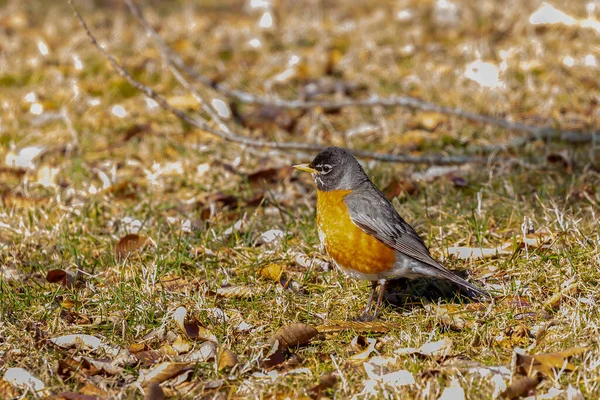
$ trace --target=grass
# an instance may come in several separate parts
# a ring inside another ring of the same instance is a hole
[[[185,307],[189,320],[217,337],[217,352],[230,348],[240,360],[234,369],[219,369],[219,357],[189,364],[187,378],[159,380],[168,398],[303,398],[325,373],[335,372],[339,380],[333,388],[324,388],[320,396],[340,398],[361,397],[369,378],[362,361],[370,362],[378,375],[406,369],[416,380],[409,386],[378,386],[373,397],[436,399],[451,385],[461,386],[467,398],[487,398],[498,394],[512,377],[490,371],[497,366],[511,369],[516,347],[530,354],[553,353],[584,346],[590,349],[572,359],[576,369],[542,379],[535,392],[578,390],[586,398],[598,397],[598,325],[597,296],[599,252],[598,205],[600,200],[597,147],[533,142],[513,151],[524,163],[453,171],[467,184],[456,185],[449,175],[416,183],[418,190],[392,199],[397,209],[421,234],[437,258],[453,247],[493,248],[511,242],[509,253],[486,259],[446,259],[447,267],[464,272],[496,295],[493,304],[473,304],[449,287],[428,282],[399,283],[389,291],[380,319],[388,332],[375,332],[367,325],[317,335],[307,344],[285,352],[285,363],[269,368],[261,366],[274,333],[288,324],[339,325],[361,314],[370,286],[297,258],[328,262],[320,250],[314,223],[315,192],[309,177],[286,172],[290,164],[312,157],[240,148],[193,130],[149,104],[114,73],[91,46],[66,7],[57,4],[37,11],[11,1],[0,14],[2,43],[12,43],[0,68],[3,103],[0,113],[0,162],[30,146],[45,147],[30,169],[4,165],[0,171],[0,374],[19,366],[44,382],[47,391],[36,394],[0,380],[0,398],[24,394],[32,398],[76,392],[112,398],[140,398],[142,383],[136,384],[144,370],[157,367],[141,357],[140,348],[164,362],[181,361],[205,344],[187,337],[173,317],[177,308]],[[336,74],[383,94],[405,91],[445,104],[482,112],[519,114],[519,98],[527,99],[525,116],[566,125],[599,126],[585,78],[592,71],[584,66],[568,69],[561,62],[565,53],[577,60],[587,54],[585,44],[596,37],[584,30],[565,42],[563,28],[532,30],[526,18],[536,5],[525,13],[487,0],[476,6],[457,2],[464,18],[442,36],[432,17],[433,4],[409,1],[397,7],[411,9],[416,19],[404,23],[381,17],[377,9],[393,15],[399,11],[383,1],[332,3],[322,20],[309,5],[282,4],[281,35],[258,30],[254,14],[178,5],[161,16],[146,10],[168,42],[176,42],[185,59],[205,72],[220,73],[232,85],[260,93],[272,84],[281,95],[297,92],[306,80],[322,76],[328,38],[338,35],[343,56]],[[399,109],[347,110],[336,115],[313,111],[300,118],[295,133],[258,129],[252,135],[292,140],[316,127],[311,140],[379,150],[462,153],[486,144],[511,141],[517,134],[439,116],[441,122],[409,150],[399,149],[403,133],[422,123],[423,114]],[[124,10],[82,7],[96,32],[136,75],[170,97],[183,95],[147,40]],[[482,58],[496,59],[505,47],[525,60],[541,63],[532,71],[510,57],[505,89],[485,90],[461,76],[465,63],[472,62],[474,51],[459,51],[460,44],[483,52]],[[382,189],[397,179],[411,180],[427,167],[365,162],[367,172]],[[69,334],[89,334],[123,350],[121,364],[113,355],[78,344],[68,349],[52,344],[51,339]],[[308,73],[282,85],[273,80],[292,52],[302,53]],[[131,232],[150,238],[153,242],[121,260],[115,250],[120,239]],[[453,345],[444,355],[396,354],[399,350],[445,339]],[[55,268],[83,278],[80,287],[47,282],[46,274]],[[369,137],[344,138],[343,132],[364,122],[388,126]],[[365,338],[376,338],[375,348],[387,364],[380,368],[371,356],[359,361],[352,358],[364,350]],[[260,274],[261,267],[278,263],[290,285],[286,287]],[[558,163],[527,164],[532,156],[554,155],[564,150],[572,168]],[[267,183],[252,181],[249,174],[270,167],[283,172],[281,178]],[[350,16],[371,48],[339,33]],[[549,238],[546,246],[519,247],[528,229]],[[111,362],[118,372],[92,372],[81,357]],[[270,229],[284,231],[284,239],[261,245],[257,238]],[[250,32],[265,44],[262,50],[247,49],[241,37]],[[26,94],[33,92],[44,113],[33,114]],[[498,42],[491,30],[513,20]],[[121,119],[111,111],[114,104],[124,107],[128,115]],[[317,27],[318,35],[301,34],[309,22]],[[42,39],[51,52],[42,56],[36,43]],[[411,55],[397,53],[409,43],[417,48]],[[565,12],[585,15],[574,1]],[[225,13],[229,22],[225,27],[214,22]],[[544,51],[535,53],[534,39],[544,44]],[[127,140],[127,131],[138,127],[141,132]],[[73,55],[84,61],[81,70],[74,66]],[[80,369],[64,372],[71,359]],[[230,284],[234,294],[217,295]],[[58,114],[63,109],[73,126]],[[228,57],[214,62],[227,50]]]

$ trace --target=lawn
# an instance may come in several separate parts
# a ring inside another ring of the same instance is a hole
[[[213,84],[211,88],[184,74],[212,113],[177,79],[152,39],[122,1],[73,1],[102,45],[136,79],[156,90],[169,104],[207,121],[206,130],[181,120],[130,84],[94,47],[67,2],[23,2],[7,0],[0,14],[0,398],[104,399],[163,398],[391,398],[440,399],[522,398],[591,399],[600,397],[598,282],[600,278],[600,149],[591,135],[600,129],[598,62],[600,9],[580,0],[550,6],[539,1],[275,1],[138,2],[150,24],[183,61]],[[377,321],[357,322],[369,295],[370,283],[347,278],[321,250],[315,224],[316,191],[310,176],[290,168],[315,156],[312,150],[243,145],[216,136],[215,115],[237,134],[265,142],[299,142],[418,157],[467,157],[469,162],[441,166],[418,162],[386,162],[360,157],[366,171],[444,265],[492,293],[493,301],[475,302],[447,283],[424,280],[392,282]],[[536,138],[521,129],[506,129],[437,109],[373,106],[285,108],[248,103],[225,93],[223,86],[257,95],[319,102],[401,95],[502,120],[575,132],[585,139]]]

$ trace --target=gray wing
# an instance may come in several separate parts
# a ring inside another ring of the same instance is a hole
[[[405,221],[401,218],[393,206],[378,189],[371,187],[359,189],[346,196],[344,200],[348,208],[351,220],[364,231],[388,246],[412,258],[437,268],[445,268],[438,262],[432,258],[425,244],[414,229]]]
[[[440,263],[432,258],[424,242],[413,228],[401,218],[393,206],[373,184],[351,192],[344,200],[348,208],[351,220],[360,228],[377,239],[384,244],[402,253],[431,267],[431,276],[450,280],[477,294],[489,297],[488,293],[451,272]]]

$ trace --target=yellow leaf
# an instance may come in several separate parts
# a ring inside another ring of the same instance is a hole
[[[270,279],[274,281],[279,282],[281,276],[283,272],[284,267],[282,265],[273,263],[265,266],[259,269],[258,274],[268,279]]]
[[[222,348],[218,355],[218,370],[220,371],[233,368],[238,362],[238,357],[234,352],[227,348]]]

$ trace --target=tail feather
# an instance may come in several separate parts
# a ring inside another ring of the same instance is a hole
[[[440,270],[436,271],[444,278],[458,285],[473,297],[485,297],[489,299],[493,297],[487,292],[487,291],[467,281],[449,270],[445,269],[441,271]]]

